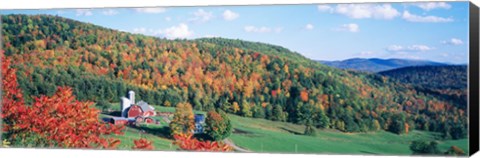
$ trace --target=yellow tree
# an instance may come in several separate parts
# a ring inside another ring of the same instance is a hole
[[[194,116],[191,104],[189,103],[181,103],[177,104],[175,113],[172,120],[169,125],[170,127],[171,133],[172,135],[181,134],[188,134],[193,131],[195,127],[194,120]]]

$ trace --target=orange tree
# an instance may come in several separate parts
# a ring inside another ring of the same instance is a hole
[[[24,103],[22,90],[18,88],[16,69],[10,67],[10,60],[2,55],[2,77],[3,91],[2,98],[3,102],[2,106],[3,136],[15,146],[30,147],[37,147],[41,146],[48,147],[55,147],[53,146],[72,148],[105,148],[109,149],[114,148],[120,144],[120,140],[112,138],[104,137],[113,133],[118,134],[122,133],[123,126],[116,126],[98,121],[99,111],[93,107],[93,102],[77,102],[71,88],[67,87],[59,87],[56,93],[52,96],[43,96],[35,97],[33,104],[29,106]]]

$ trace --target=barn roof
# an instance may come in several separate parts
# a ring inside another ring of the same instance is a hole
[[[116,120],[114,121],[121,120],[129,120],[127,118],[121,117],[111,117],[111,119]]]
[[[194,117],[195,122],[201,122],[205,121],[205,116],[202,114],[196,114]]]
[[[147,104],[149,103],[147,103],[142,100],[143,101],[140,101],[136,104],[139,106],[140,106],[143,112],[151,111],[155,110],[153,109],[155,108],[149,105]]]

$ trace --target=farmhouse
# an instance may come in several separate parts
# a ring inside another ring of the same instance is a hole
[[[195,126],[194,133],[195,134],[203,133],[204,130],[203,125],[205,122],[205,116],[202,114],[196,114],[194,118],[195,122]]]
[[[134,91],[130,91],[129,90],[128,95],[129,98],[123,97],[121,98],[121,102],[120,107],[121,105],[121,118],[123,118],[127,120],[134,120],[134,122],[139,123],[143,122],[148,123],[153,123],[156,121],[151,117],[156,115],[156,111],[155,113],[154,108],[147,103],[143,101],[139,101],[139,102],[135,104],[135,93]],[[118,118],[116,119],[119,121],[122,119]]]
[[[110,119],[110,123],[114,124],[115,125],[123,125],[132,124],[135,120],[122,117],[113,117],[111,118]]]

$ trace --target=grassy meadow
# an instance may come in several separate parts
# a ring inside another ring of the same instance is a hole
[[[263,119],[249,118],[228,114],[233,124],[234,131],[228,139],[232,140],[237,146],[250,151],[255,152],[284,153],[313,153],[336,154],[362,154],[403,155],[409,155],[412,153],[409,148],[410,142],[417,140],[440,140],[438,146],[441,151],[445,151],[453,145],[459,147],[466,152],[468,152],[468,139],[454,140],[441,140],[438,133],[429,132],[414,130],[407,134],[399,135],[384,131],[365,133],[345,133],[334,130],[325,130],[317,129],[316,136],[308,136],[302,135],[306,126],[283,122],[271,121]],[[176,150],[176,146],[171,144],[172,140],[168,135],[168,124],[159,118],[155,118],[161,121],[159,125],[146,125],[136,128],[127,127],[124,136],[117,136],[122,142],[119,149],[130,149],[133,144],[133,140],[143,137],[153,141],[156,150]],[[154,106],[155,110],[163,112],[174,112],[176,108],[172,107]],[[117,103],[112,103],[112,108],[120,105]],[[206,113],[199,111],[195,111],[195,113]],[[143,129],[144,134],[140,134]]]

